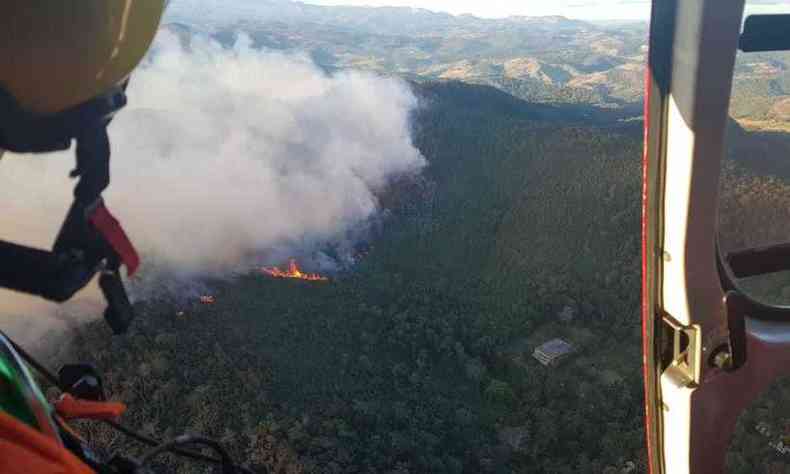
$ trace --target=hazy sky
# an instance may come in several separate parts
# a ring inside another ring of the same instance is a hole
[[[561,15],[571,18],[594,20],[610,19],[645,20],[649,18],[650,2],[645,0],[302,0],[306,3],[325,5],[391,6],[410,6],[456,14],[469,13],[483,17],[503,17],[511,15]],[[749,2],[749,10],[753,13],[763,12],[768,13],[790,13],[790,0],[758,0]]]

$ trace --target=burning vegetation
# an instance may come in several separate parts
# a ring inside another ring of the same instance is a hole
[[[295,260],[296,259],[291,259],[287,270],[282,270],[276,267],[264,267],[262,270],[264,273],[276,278],[286,278],[299,279],[311,281],[328,281],[328,278],[315,273],[303,273],[299,268]]]

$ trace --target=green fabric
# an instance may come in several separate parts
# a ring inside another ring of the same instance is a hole
[[[0,351],[0,411],[5,412],[36,429],[40,428],[28,401],[28,395],[31,391],[35,394],[38,391],[28,385],[26,377],[19,373],[16,368],[16,362],[9,358],[10,354],[6,351]]]

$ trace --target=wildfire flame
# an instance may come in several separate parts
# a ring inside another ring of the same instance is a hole
[[[282,270],[276,267],[264,267],[262,270],[264,273],[276,278],[289,278],[306,280],[311,281],[328,281],[328,278],[315,273],[305,273],[301,272],[295,260],[296,259],[291,259],[287,271]]]

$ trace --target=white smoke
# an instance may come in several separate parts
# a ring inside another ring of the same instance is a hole
[[[174,34],[161,31],[147,60],[133,76],[128,92],[130,105],[119,113],[110,127],[112,146],[112,184],[104,198],[142,253],[145,268],[162,268],[184,275],[214,274],[232,271],[248,263],[249,255],[284,248],[291,249],[337,235],[377,212],[375,193],[394,175],[419,170],[426,162],[411,142],[409,116],[417,101],[404,82],[359,72],[341,72],[328,76],[305,57],[253,50],[244,36],[229,50],[207,39],[194,37],[187,52]],[[0,197],[5,209],[0,215],[0,237],[49,248],[69,204],[74,183],[65,178],[74,162],[73,151],[46,156],[14,156],[7,153],[0,164]]]

